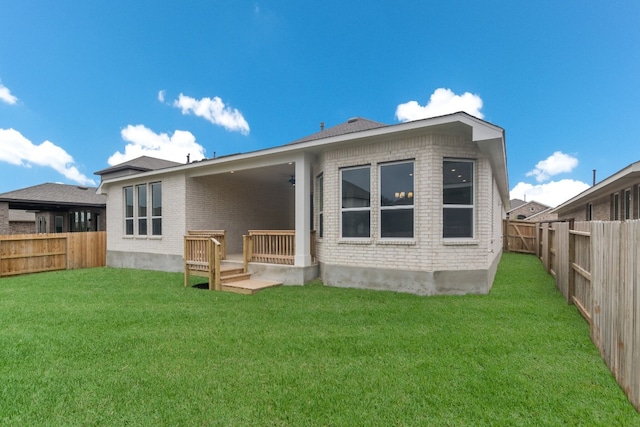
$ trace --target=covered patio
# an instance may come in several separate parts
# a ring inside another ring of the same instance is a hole
[[[185,272],[188,268],[187,263],[202,262],[215,264],[215,260],[195,260],[187,247],[203,236],[215,239],[213,253],[219,252],[221,268],[240,265],[244,274],[251,274],[253,278],[278,281],[288,284],[302,284],[318,276],[318,269],[315,253],[315,235],[313,231],[312,180],[312,170],[309,155],[299,154],[288,158],[276,157],[260,161],[259,165],[254,161],[221,162],[218,166],[214,161],[210,168],[195,169],[187,178],[186,206]],[[210,278],[221,280],[221,271]]]

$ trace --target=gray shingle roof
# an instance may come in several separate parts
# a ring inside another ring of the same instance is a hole
[[[386,124],[359,117],[355,117],[341,124],[322,130],[321,131],[291,142],[290,144],[294,144],[316,140],[336,136],[373,129],[387,126]]]
[[[181,165],[181,163],[165,160],[147,156],[142,156],[110,167],[93,173],[99,175],[104,175],[123,170],[132,170],[142,172],[161,169]]]
[[[52,183],[46,183],[38,185],[8,192],[0,194],[0,201],[19,203],[27,203],[47,205],[92,206],[106,206],[106,196],[96,194],[96,188]]]

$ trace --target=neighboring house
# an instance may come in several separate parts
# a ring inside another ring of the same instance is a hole
[[[640,160],[612,175],[552,210],[557,214],[559,219],[573,219],[577,221],[602,220],[627,220],[640,218]]]
[[[250,230],[295,230],[294,261],[292,266],[251,265],[250,270],[264,278],[275,278],[289,284],[301,284],[320,276],[325,285],[404,291],[422,295],[441,294],[487,293],[491,288],[502,250],[502,223],[509,200],[504,132],[502,128],[464,113],[455,114],[392,125],[356,118],[285,145],[253,152],[232,155],[126,176],[103,178],[98,191],[107,197],[109,231],[107,239],[107,264],[112,266],[183,272],[183,236],[189,230],[226,230],[227,254],[243,253],[242,237]],[[312,246],[316,251],[316,260],[312,256]]]
[[[63,232],[106,230],[106,197],[96,194],[96,188],[51,183],[47,183],[0,194],[0,234],[58,233]]]
[[[525,202],[518,199],[514,199],[510,201],[511,203],[511,209],[506,212],[507,218],[514,220],[522,220],[541,221],[547,219],[541,219],[544,218],[555,219],[553,215],[541,215],[541,214],[550,210],[550,207],[541,203],[534,201]]]

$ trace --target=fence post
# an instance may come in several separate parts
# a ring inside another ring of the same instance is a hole
[[[569,219],[569,241],[568,272],[568,282],[567,303],[572,306],[575,293],[575,273],[574,269],[575,259],[575,234],[571,232],[574,230],[574,219]]]

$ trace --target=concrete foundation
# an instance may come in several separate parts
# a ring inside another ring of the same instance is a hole
[[[249,263],[248,270],[252,274],[252,278],[267,280],[273,280],[282,282],[285,285],[302,285],[311,281],[319,277],[319,266],[316,264],[306,267],[299,267],[287,265],[282,265],[258,263]]]
[[[321,278],[324,284],[329,286],[346,287],[403,292],[426,296],[431,295],[453,295],[476,294],[488,294],[492,286],[500,257],[496,257],[492,265],[486,270],[459,270],[437,271],[415,271],[391,269],[351,267],[337,265],[321,264],[320,269]]]
[[[488,294],[493,284],[498,265],[501,257],[497,255],[489,269],[483,270],[415,271],[390,269],[351,267],[321,263],[306,267],[257,263],[249,263],[249,270],[253,278],[279,281],[286,285],[302,285],[320,277],[323,283],[328,286],[344,287],[402,292],[425,296],[432,295]],[[181,256],[133,252],[107,251],[107,265],[111,267],[176,272],[183,272],[183,261]]]
[[[182,256],[152,253],[113,251],[107,251],[106,262],[107,266],[118,268],[127,268],[173,272],[184,272],[184,264]]]

